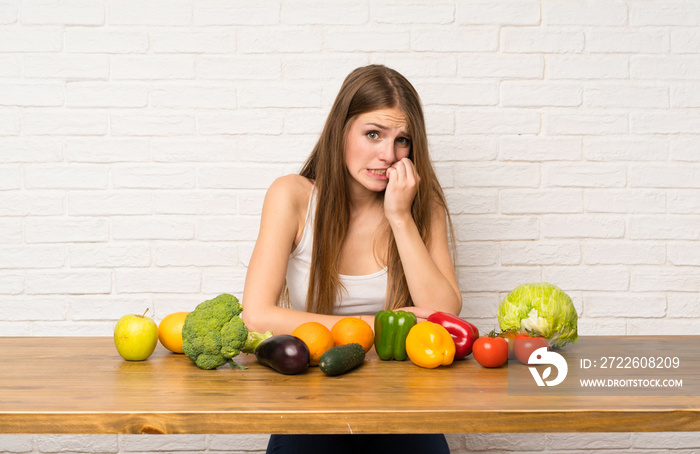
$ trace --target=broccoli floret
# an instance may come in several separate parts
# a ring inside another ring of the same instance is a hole
[[[221,341],[222,345],[221,352],[225,359],[229,359],[235,357],[241,352],[241,348],[244,346],[248,336],[248,331],[246,326],[243,321],[239,316],[234,316],[229,322],[225,324],[221,330]]]
[[[274,335],[269,331],[264,334],[249,332],[244,322],[239,316],[243,308],[235,296],[228,294],[221,294],[215,298],[202,302],[191,312],[187,316],[182,330],[183,344],[183,351],[199,368],[208,370],[217,368],[227,363],[239,368],[246,368],[235,363],[232,359],[242,352],[252,353],[257,345],[263,340]]]

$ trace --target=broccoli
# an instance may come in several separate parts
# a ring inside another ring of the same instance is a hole
[[[235,296],[228,294],[221,294],[215,298],[202,302],[191,312],[187,315],[182,329],[183,345],[183,350],[187,357],[202,369],[211,370],[228,363],[233,367],[246,368],[234,362],[232,358],[242,353],[253,353],[259,343],[273,335],[269,330],[263,334],[249,331],[240,316],[243,308]]]

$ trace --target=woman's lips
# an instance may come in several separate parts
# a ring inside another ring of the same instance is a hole
[[[387,178],[387,169],[367,169],[367,173],[374,178],[382,180],[386,180]]]

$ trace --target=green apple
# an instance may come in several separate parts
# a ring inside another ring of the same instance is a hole
[[[139,361],[146,360],[153,352],[157,344],[158,338],[158,328],[155,322],[151,318],[146,316],[147,309],[143,315],[129,314],[120,318],[115,327],[114,334],[114,341],[118,352],[125,360],[134,361]]]

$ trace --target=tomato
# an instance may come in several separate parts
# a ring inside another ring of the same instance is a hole
[[[534,351],[542,347],[548,347],[548,343],[546,339],[540,336],[533,336],[526,334],[519,334],[515,337],[514,344],[514,352],[517,359],[524,364],[528,364],[530,356]]]
[[[499,367],[505,363],[508,359],[508,343],[504,338],[496,337],[482,336],[475,341],[472,347],[474,360],[475,359],[481,366],[490,368]]]
[[[514,341],[518,333],[517,331],[513,330],[507,330],[497,335],[503,338],[508,342],[509,348],[509,354],[508,359],[515,359],[514,346]]]

